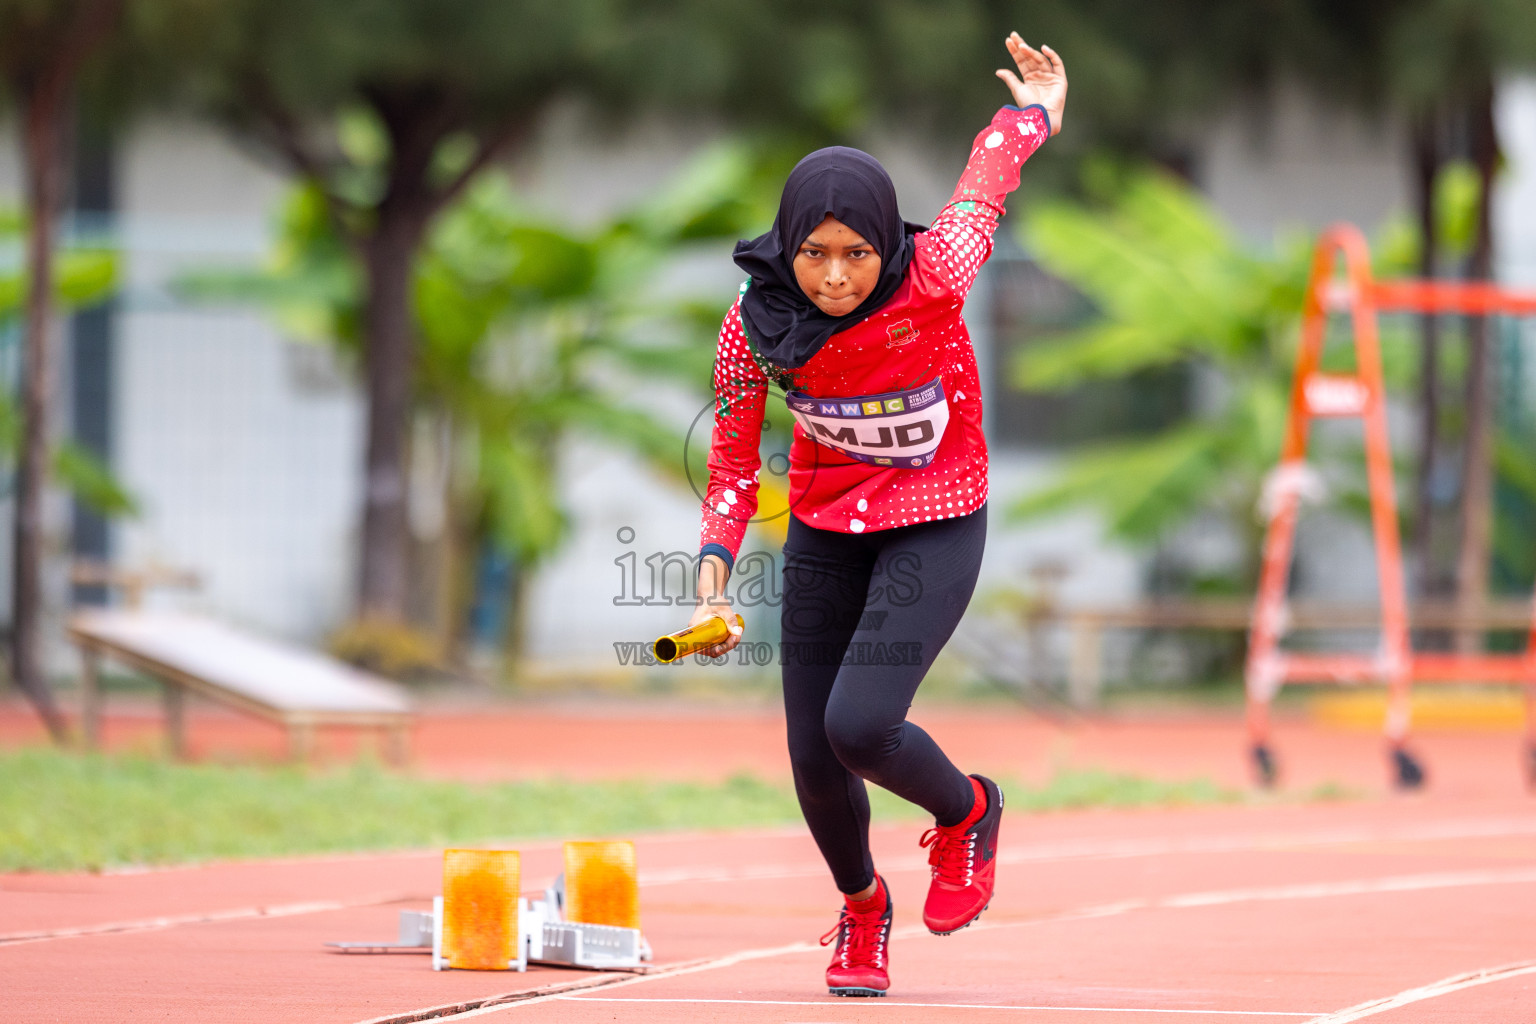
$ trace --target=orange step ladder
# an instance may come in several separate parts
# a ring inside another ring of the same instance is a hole
[[[1424,769],[1405,746],[1409,731],[1411,686],[1415,681],[1471,683],[1504,682],[1525,686],[1527,702],[1526,774],[1536,787],[1536,603],[1526,651],[1511,655],[1416,654],[1411,650],[1377,322],[1377,311],[1536,316],[1536,292],[1507,290],[1489,283],[1412,280],[1373,281],[1366,240],[1351,224],[1327,228],[1317,243],[1304,301],[1302,329],[1281,460],[1268,485],[1268,522],[1246,660],[1247,722],[1253,766],[1260,785],[1272,786],[1278,773],[1271,737],[1269,709],[1274,697],[1286,683],[1385,684],[1389,690],[1385,732],[1397,785],[1411,789],[1423,784]],[[1304,653],[1284,650],[1279,644],[1287,629],[1287,587],[1301,493],[1307,481],[1306,455],[1312,419],[1358,417],[1364,421],[1367,478],[1381,608],[1380,644],[1374,652]],[[1319,368],[1329,316],[1346,313],[1351,319],[1356,360],[1353,374],[1326,373]]]

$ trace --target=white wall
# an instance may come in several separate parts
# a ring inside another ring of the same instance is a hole
[[[271,225],[287,183],[211,129],[192,122],[149,119],[125,133],[119,155],[119,218],[127,259],[128,293],[116,325],[117,367],[114,437],[116,471],[144,505],[142,517],[116,527],[113,553],[128,566],[157,562],[196,571],[205,587],[189,600],[167,595],[270,633],[315,642],[348,614],[361,463],[361,401],[349,378],[320,348],[284,339],[263,312],[251,308],[189,306],[173,298],[166,287],[180,274],[213,267],[255,266],[269,249]]]
[[[1209,125],[1198,126],[1197,179],[1217,207],[1246,238],[1268,244],[1278,231],[1294,228],[1318,228],[1338,219],[1355,223],[1369,233],[1394,213],[1408,212],[1407,145],[1402,126],[1386,116],[1368,117],[1348,112],[1335,103],[1297,85],[1286,85],[1264,102],[1239,102]]]
[[[277,337],[263,321],[242,312],[135,311],[125,316],[119,329],[118,396],[115,430],[117,471],[143,504],[142,517],[117,527],[115,555],[125,565],[157,563],[193,569],[205,584],[192,603],[229,618],[283,636],[317,641],[348,613],[361,450],[359,404],[350,388],[312,389],[296,383],[304,353]]]
[[[1504,159],[1503,173],[1499,179],[1494,227],[1497,250],[1497,277],[1506,285],[1529,289],[1536,288],[1536,75],[1526,75],[1501,82],[1496,122]],[[1524,318],[1518,325],[1522,359],[1520,379],[1500,381],[1500,388],[1519,388],[1524,396],[1523,407],[1528,413],[1536,407],[1536,318]]]
[[[1501,83],[1496,121],[1504,157],[1504,172],[1498,183],[1498,201],[1495,209],[1500,279],[1510,284],[1529,288],[1536,285],[1536,75],[1508,79]]]

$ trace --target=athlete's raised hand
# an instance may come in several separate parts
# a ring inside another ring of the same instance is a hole
[[[1015,105],[1023,107],[1038,103],[1048,112],[1052,136],[1060,130],[1067,88],[1067,79],[1062,61],[1053,49],[1043,44],[1038,51],[1027,45],[1017,32],[1012,32],[1004,42],[1019,71],[1000,69],[995,74],[1003,80],[1013,94]]]

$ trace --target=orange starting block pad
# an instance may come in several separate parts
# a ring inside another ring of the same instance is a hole
[[[564,916],[572,922],[640,930],[640,922],[635,847],[631,841],[609,841],[605,842],[567,842],[564,846]]]
[[[651,959],[651,951],[639,928],[638,880],[634,844],[628,841],[566,842],[564,850],[565,872],[536,900],[521,896],[520,854],[513,850],[451,849],[444,852],[443,895],[435,897],[432,912],[401,911],[398,940],[391,943],[334,942],[327,945],[348,953],[430,952],[434,969],[525,970],[530,962],[595,969],[636,970]]]
[[[520,970],[526,969],[526,950],[521,936],[520,855],[517,851],[498,850],[450,849],[444,852],[443,894],[434,900],[433,969]]]

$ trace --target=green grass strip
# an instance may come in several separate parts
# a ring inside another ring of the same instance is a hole
[[[424,779],[362,764],[345,770],[322,772],[280,767],[178,764],[140,756],[82,756],[41,747],[0,753],[0,871],[66,871],[343,851],[379,850],[526,839],[618,836],[672,829],[757,827],[800,823],[800,814],[791,788],[741,775],[717,784],[632,780],[588,782],[536,781],[479,784]],[[1241,794],[1205,781],[1166,782],[1093,770],[1063,770],[1044,788],[1005,783],[1011,810],[1211,803],[1242,799]],[[873,786],[870,797],[876,818],[922,818],[919,809]]]

